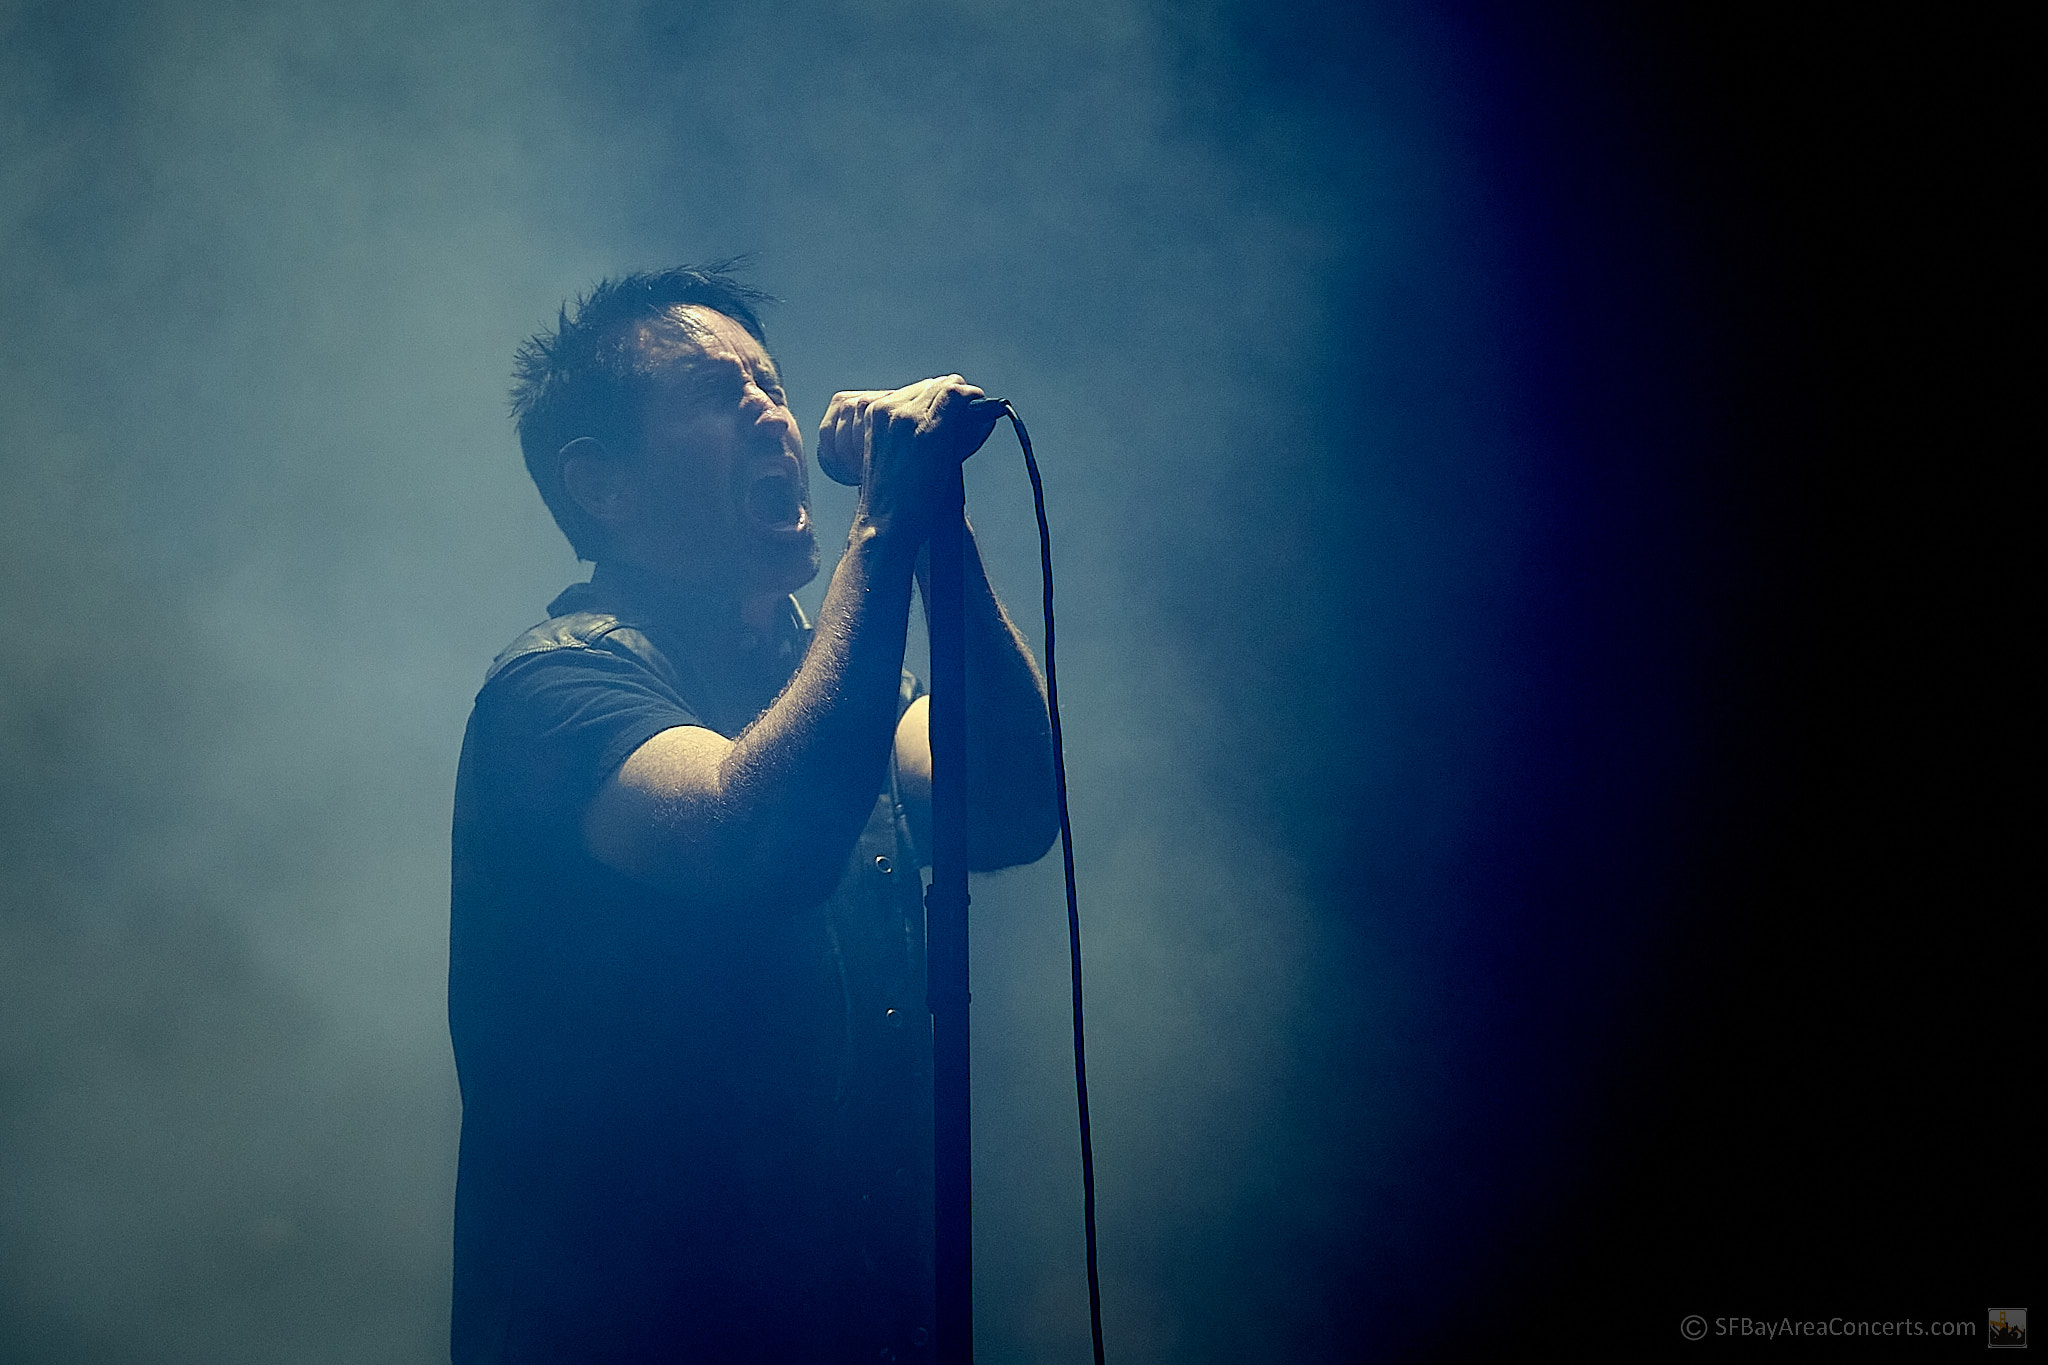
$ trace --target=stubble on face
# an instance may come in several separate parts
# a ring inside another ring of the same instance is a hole
[[[808,480],[800,430],[787,408],[779,374],[761,344],[731,319],[707,309],[688,307],[642,326],[632,339],[651,380],[643,407],[641,463],[647,546],[658,572],[678,582],[740,598],[785,594],[812,580],[818,571],[818,546],[809,518]]]

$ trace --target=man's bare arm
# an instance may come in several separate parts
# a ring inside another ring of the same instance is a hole
[[[893,739],[914,558],[926,535],[933,471],[987,435],[966,430],[960,418],[979,391],[951,375],[884,394],[838,395],[827,414],[826,426],[862,443],[865,473],[848,547],[826,595],[810,650],[791,683],[762,716],[732,741],[700,727],[677,727],[647,740],[602,786],[582,821],[585,847],[603,863],[650,883],[741,901],[788,905],[813,903],[829,894],[869,812]]]
[[[733,741],[701,727],[675,727],[643,743],[601,788],[585,815],[585,846],[598,860],[643,881],[730,899],[802,905],[829,895],[880,785],[894,726],[909,602],[910,556],[876,535],[856,536],[834,575],[805,661],[779,699]]]

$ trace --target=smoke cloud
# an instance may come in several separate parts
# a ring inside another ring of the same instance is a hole
[[[1540,244],[1495,144],[1506,105],[1484,35],[1396,2],[1325,18],[1223,3],[806,0],[749,8],[630,3],[6,3],[0,20],[0,493],[8,510],[0,583],[15,642],[0,662],[0,1358],[31,1363],[444,1360],[457,1097],[444,1020],[448,810],[461,728],[484,665],[578,569],[522,472],[503,404],[513,346],[603,273],[751,251],[795,408],[815,418],[831,392],[956,371],[1019,404],[1044,463],[1060,586],[1063,685],[1087,951],[1106,1324],[1119,1361],[1308,1360],[1407,1350],[1541,1191],[1622,994],[1593,982],[1655,934],[1606,908],[1565,914],[1556,869],[1647,838],[1687,758],[1654,598],[1671,522],[1652,430],[1631,483],[1597,484],[1546,406]],[[1056,858],[975,887],[978,1344],[992,1363],[1085,1359],[1087,1335],[1059,872]],[[1001,433],[970,467],[970,505],[998,586],[1036,644],[1036,543],[1022,467]],[[851,494],[817,481],[819,525],[844,525]],[[1628,870],[1609,864],[1590,903],[1625,903]]]

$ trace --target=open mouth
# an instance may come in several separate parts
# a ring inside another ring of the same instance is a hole
[[[808,513],[795,480],[782,470],[769,470],[754,478],[746,487],[744,503],[749,517],[765,530],[794,534],[808,527]]]

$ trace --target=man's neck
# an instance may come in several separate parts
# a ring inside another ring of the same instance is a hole
[[[594,567],[592,584],[615,594],[685,638],[700,657],[731,659],[746,655],[773,637],[788,598],[786,593],[764,592],[742,595],[703,584],[678,581],[626,563],[605,560]]]

